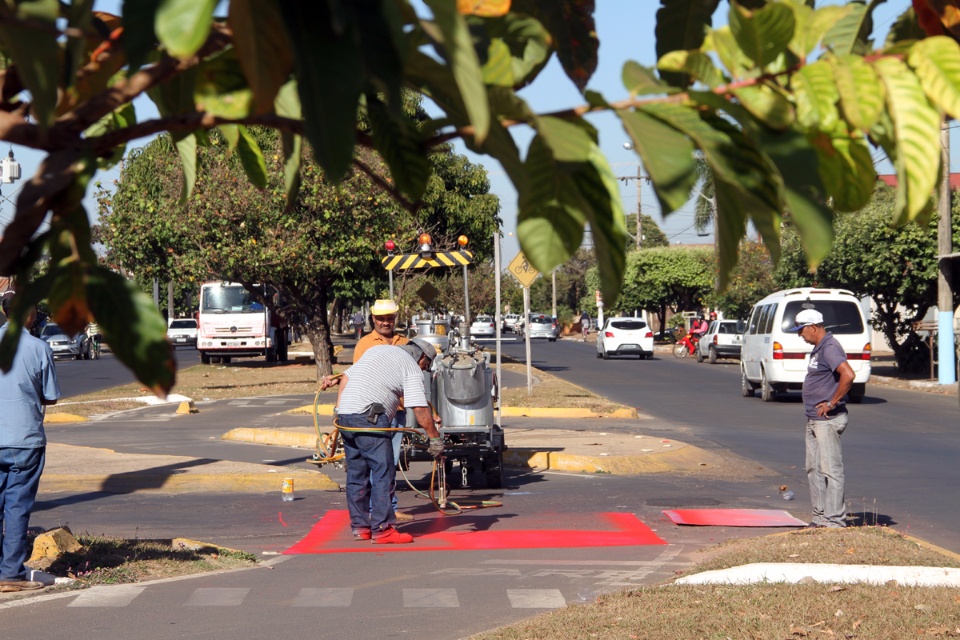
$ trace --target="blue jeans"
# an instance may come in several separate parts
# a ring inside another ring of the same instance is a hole
[[[347,503],[351,521],[351,528],[355,533],[369,528],[374,534],[390,529],[396,520],[392,504],[395,482],[395,468],[392,438],[389,432],[361,432],[340,430],[347,463]],[[342,414],[337,418],[340,426],[387,429],[390,424],[385,415],[380,415],[376,425],[371,425],[363,414]]]
[[[0,580],[16,580],[25,578],[24,562],[28,559],[27,531],[30,515],[33,507],[45,461],[45,447],[37,448],[9,448],[0,448],[0,536]]]
[[[398,465],[401,451],[401,445],[404,434],[402,431],[392,432],[391,438],[393,449],[394,468]],[[390,424],[390,428],[405,428],[406,424],[406,413],[401,409],[396,414],[395,418]],[[394,489],[391,498],[392,507],[395,512],[398,507],[398,500],[395,489],[395,482]]]
[[[813,523],[829,527],[844,527],[846,514],[844,480],[844,472],[840,437],[847,425],[849,414],[843,413],[826,420],[808,419],[806,429],[806,468],[813,510]]]

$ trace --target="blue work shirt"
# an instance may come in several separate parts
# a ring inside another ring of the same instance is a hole
[[[847,357],[843,349],[832,333],[827,332],[822,340],[816,345],[811,353],[802,389],[802,396],[806,417],[816,420],[828,420],[841,413],[848,412],[843,398],[837,405],[822,418],[817,415],[816,405],[823,402],[830,402],[839,385],[839,374],[837,370],[840,365],[847,361]]]
[[[20,339],[19,345],[9,372],[0,374],[0,448],[38,448],[47,445],[43,426],[43,400],[54,401],[60,398],[60,389],[57,381],[52,350],[48,344],[23,330]],[[5,334],[9,325],[5,323],[0,329],[0,340]]]

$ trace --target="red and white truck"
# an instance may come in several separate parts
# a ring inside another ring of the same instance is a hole
[[[201,286],[199,300],[197,346],[203,364],[214,362],[228,363],[232,357],[251,357],[264,356],[267,362],[286,361],[290,335],[290,330],[286,322],[256,298],[242,284],[229,282],[208,282]],[[276,294],[263,285],[254,285],[263,295],[263,299],[276,299]]]

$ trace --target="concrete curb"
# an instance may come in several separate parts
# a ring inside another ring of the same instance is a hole
[[[44,424],[61,424],[80,423],[88,421],[89,418],[73,414],[63,413],[58,413],[45,416],[44,420]]]
[[[299,431],[292,431],[281,429],[264,429],[240,427],[232,429],[221,436],[221,440],[278,446],[286,446],[305,449],[315,449],[317,445],[317,437],[315,433],[307,433]]]
[[[306,471],[286,471],[281,472],[256,474],[242,473],[211,474],[195,473],[185,473],[180,475],[137,473],[122,475],[43,474],[39,493],[78,492],[102,492],[119,494],[147,492],[170,494],[205,492],[233,492],[264,493],[279,490],[283,477],[294,477],[296,490],[339,490],[340,486],[323,473],[313,473]]]
[[[853,584],[860,583],[882,585],[892,580],[904,586],[947,587],[960,587],[960,569],[942,567],[855,565],[800,563],[754,563],[726,569],[708,571],[677,579],[674,584],[684,585],[782,583],[795,584],[807,582]]]

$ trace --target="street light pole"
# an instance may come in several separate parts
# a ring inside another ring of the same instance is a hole
[[[642,246],[642,208],[641,203],[642,193],[641,195],[643,177],[640,163],[637,163],[637,175],[635,179],[636,183],[637,213],[636,242],[636,246],[637,250],[640,250]]]

